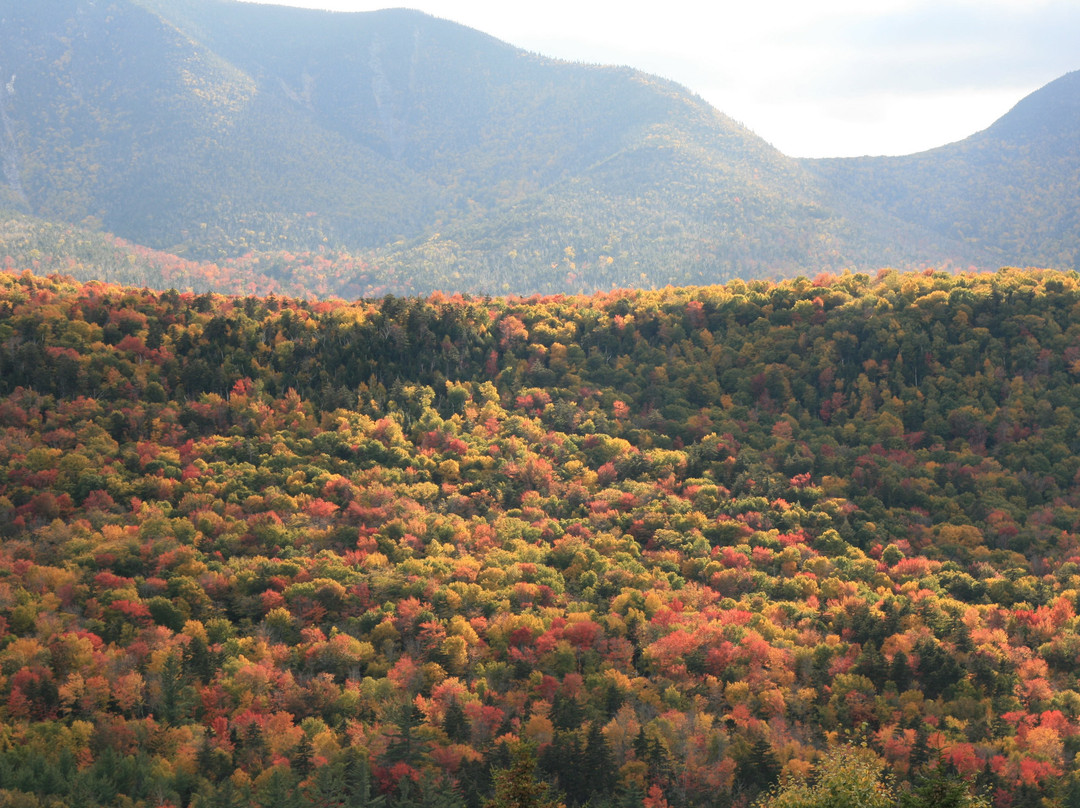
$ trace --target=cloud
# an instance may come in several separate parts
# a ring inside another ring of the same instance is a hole
[[[789,154],[803,156],[904,153],[943,144],[983,129],[1024,96],[1066,72],[1080,68],[1080,3],[1076,0],[869,0],[718,0],[709,4],[688,0],[618,6],[594,0],[549,0],[543,4],[506,2],[502,0],[409,0],[407,4],[480,30],[525,49],[568,60],[626,65],[678,81]],[[387,5],[376,0],[282,0],[357,12]]]
[[[806,35],[836,56],[828,67],[802,78],[802,89],[834,96],[870,93],[900,94],[964,90],[998,89],[1039,85],[1080,66],[1076,45],[1080,40],[1080,5],[1073,0],[1038,3],[955,2],[923,4],[885,14],[851,19],[844,24],[814,25]]]
[[[1080,68],[1080,2],[1059,0],[914,2],[899,0],[852,4],[841,0],[822,0],[805,6],[771,30],[755,26],[738,55],[710,75],[700,70],[693,89],[793,157],[912,153],[961,139],[990,125],[1024,96],[1068,71]],[[766,1],[760,11],[767,15],[781,13],[780,3]]]

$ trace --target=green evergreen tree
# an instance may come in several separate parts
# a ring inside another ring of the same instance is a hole
[[[578,733],[570,730],[557,730],[551,742],[540,755],[540,764],[543,771],[553,778],[571,805],[579,805],[585,802],[589,794],[588,775],[583,764],[583,755]]]
[[[894,683],[898,692],[901,693],[909,689],[911,681],[911,671],[907,655],[901,651],[897,651],[889,668],[889,680]]]
[[[596,795],[604,796],[611,793],[616,783],[616,773],[615,762],[599,721],[592,721],[589,726],[584,753],[581,762],[581,766],[588,796],[590,800]]]
[[[897,808],[989,808],[988,800],[973,794],[971,784],[950,771],[940,760],[938,766],[920,775],[912,788],[901,792]]]
[[[255,794],[255,802],[262,808],[297,808],[299,804],[297,793],[297,779],[294,773],[289,769],[280,766],[274,768],[266,779],[259,784]]]
[[[912,770],[916,771],[921,769],[930,759],[930,752],[928,742],[928,735],[925,726],[920,726],[916,731],[916,737],[909,756],[909,759]]]
[[[159,719],[166,723],[175,725],[188,715],[194,702],[194,695],[192,689],[185,682],[183,660],[181,654],[174,652],[167,657],[160,673],[160,688],[161,698]]]
[[[736,782],[752,795],[757,794],[771,787],[776,783],[781,771],[781,766],[768,741],[763,738],[758,738],[743,758],[737,761],[736,772]]]
[[[450,740],[458,743],[465,742],[469,739],[469,723],[463,708],[455,697],[447,706],[443,722],[443,728]]]
[[[291,766],[301,780],[306,778],[312,769],[312,761],[313,749],[311,741],[307,734],[303,733],[299,742],[291,757]]]
[[[556,693],[553,699],[551,714],[551,718],[553,725],[556,729],[575,730],[583,724],[583,711],[581,705],[577,699],[565,696],[560,693]]]
[[[394,808],[464,808],[465,804],[458,789],[441,774],[428,770],[422,776],[419,782],[415,784],[410,778],[404,778],[399,785],[399,793],[394,803]]]
[[[344,754],[344,776],[346,792],[346,802],[347,808],[381,808],[385,803],[385,797],[373,794],[371,767],[366,755],[360,750],[354,747],[349,747]]]
[[[415,703],[410,700],[398,708],[396,717],[397,731],[396,736],[387,746],[384,758],[385,762],[390,763],[404,762],[411,765],[415,765],[422,761],[426,754],[427,746],[419,737],[417,731],[422,721],[422,716]]]
[[[340,762],[333,762],[315,768],[311,775],[300,788],[300,795],[303,803],[314,808],[347,808],[347,789],[344,764]]]

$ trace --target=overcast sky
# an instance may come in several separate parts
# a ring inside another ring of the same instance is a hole
[[[525,49],[568,60],[627,65],[678,81],[791,156],[809,157],[912,153],[963,138],[990,125],[1027,94],[1070,70],[1080,69],[1080,0],[712,0],[666,0],[644,4],[568,0],[516,3],[511,0],[417,0],[388,3],[363,0],[277,0],[282,4],[347,11],[364,11],[403,5],[470,26]]]

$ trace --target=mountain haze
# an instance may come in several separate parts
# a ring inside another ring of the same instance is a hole
[[[460,25],[405,9],[345,14],[217,0],[61,0],[42,5],[0,0],[0,153],[3,169],[0,204],[20,213],[115,234],[130,242],[198,261],[220,261],[252,253],[347,252],[362,259],[374,282],[343,279],[336,290],[548,292],[691,283],[891,265],[1037,263],[1072,266],[1076,220],[1063,217],[1047,232],[1045,212],[1070,193],[1059,179],[1080,164],[1073,149],[1054,163],[1039,150],[1056,148],[1043,136],[1018,167],[1005,149],[996,175],[968,160],[961,179],[984,192],[976,198],[936,165],[917,170],[887,160],[801,161],[786,156],[684,88],[632,69],[564,63],[531,54]],[[1020,189],[1030,167],[1041,188],[990,206],[986,199],[1005,170]],[[915,205],[935,177],[946,184],[932,204]],[[1042,117],[1053,120],[1059,100],[1051,98]],[[955,212],[966,205],[974,218],[970,227]]]
[[[803,164],[828,183],[834,194],[851,198],[855,203],[878,208],[918,226],[926,227],[943,237],[980,245],[996,263],[1080,268],[1080,157],[1080,70],[1057,79],[1019,102],[1014,108],[987,129],[964,140],[912,156],[807,160]]]

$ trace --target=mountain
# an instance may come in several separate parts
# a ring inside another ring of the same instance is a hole
[[[806,161],[802,164],[826,182],[833,195],[883,210],[916,226],[926,228],[945,238],[978,244],[999,264],[1051,266],[1080,269],[1080,137],[1080,70],[1061,77],[1020,101],[1014,108],[987,129],[962,141],[910,156],[837,159]]]
[[[0,14],[4,77],[9,77],[4,105],[5,173],[8,185],[29,211],[43,217],[100,227],[137,242],[202,257],[231,254],[282,243],[313,242],[332,235],[349,215],[365,224],[367,244],[377,244],[397,231],[398,222],[423,206],[427,182],[332,129],[305,120],[304,104],[289,101],[284,88],[275,93],[264,92],[252,72],[237,66],[196,40],[189,31],[147,6],[126,2],[2,3]],[[266,48],[277,51],[281,43],[268,42]],[[308,211],[327,211],[310,218]]]
[[[562,63],[526,53],[471,29],[408,10],[342,14],[212,0],[21,3],[5,0],[0,5],[4,177],[8,204],[41,217],[107,230],[131,241],[192,258],[217,259],[256,250],[334,247],[372,252],[374,262],[470,289],[532,291],[689,282],[925,259],[950,248],[939,238],[925,254],[907,246],[927,237],[905,223],[869,224],[837,211],[809,171],[680,86],[633,70]]]
[[[222,0],[58,0],[45,4],[0,0],[0,207],[90,233],[100,232],[199,264],[171,274],[149,267],[146,283],[170,276],[223,289],[271,290],[262,274],[221,283],[219,264],[267,254],[269,264],[292,267],[342,254],[328,281],[306,282],[299,269],[267,277],[295,294],[421,293],[439,289],[489,293],[584,292],[614,287],[712,283],[738,277],[771,277],[880,266],[1042,264],[1071,267],[1075,260],[1076,156],[1062,106],[1073,85],[1011,114],[1017,120],[986,143],[896,160],[806,161],[791,159],[681,86],[631,69],[564,63],[531,54],[457,24],[405,9],[340,14]],[[13,264],[34,261],[4,241]]]

